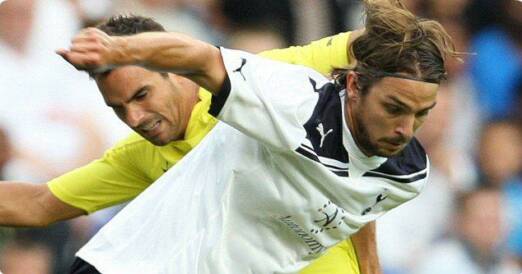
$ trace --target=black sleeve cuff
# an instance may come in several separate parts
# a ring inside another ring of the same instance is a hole
[[[217,117],[222,109],[226,101],[229,96],[231,88],[231,83],[229,78],[227,74],[222,86],[217,96],[212,96],[209,112],[212,116]]]

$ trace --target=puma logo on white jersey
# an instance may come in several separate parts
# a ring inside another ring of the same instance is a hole
[[[324,128],[322,123],[319,123],[316,129],[317,129],[320,135],[321,135],[320,146],[321,148],[323,145],[323,143],[327,135],[333,132],[333,129],[329,129],[325,134],[324,132]]]

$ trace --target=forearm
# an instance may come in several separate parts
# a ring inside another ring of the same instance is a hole
[[[53,222],[74,217],[83,214],[81,210],[62,204],[52,195],[45,184],[35,184],[16,182],[5,182],[0,182],[0,225],[5,226],[45,226]]]
[[[173,72],[179,74],[196,74],[200,72],[201,68],[204,64],[204,60],[200,60],[198,54],[199,48],[205,48],[207,44],[178,33],[156,32],[147,32],[130,36],[114,37],[116,46],[112,50],[113,58],[113,62],[118,65],[141,65],[158,71]]]
[[[351,237],[351,240],[355,248],[358,259],[360,269],[362,274],[382,274],[379,262],[377,253],[376,240],[375,222],[371,222],[364,226],[364,227]]]
[[[211,91],[219,89],[224,79],[224,69],[220,70],[222,61],[219,49],[214,46],[179,33],[153,32],[147,32],[131,36],[117,38],[119,47],[115,52],[117,65],[138,65],[154,71],[169,72],[185,76]],[[221,77],[216,75],[221,74]]]
[[[40,211],[41,206],[38,202],[38,197],[42,191],[40,186],[34,184],[14,182],[0,182],[0,225],[17,226],[39,226],[41,222],[35,213]]]
[[[178,33],[158,32],[147,32],[129,36],[110,36],[95,28],[87,28],[74,37],[69,49],[58,49],[57,53],[79,70],[83,70],[95,74],[104,72],[121,66],[134,65],[141,66],[151,70],[163,72],[170,72],[185,76],[208,90],[217,94],[225,79],[226,73],[219,49],[209,44]]]

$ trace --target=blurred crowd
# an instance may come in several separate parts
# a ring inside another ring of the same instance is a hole
[[[448,81],[440,87],[438,103],[418,135],[429,154],[431,166],[430,182],[419,197],[384,216],[377,224],[378,248],[384,274],[497,274],[522,273],[522,2],[514,0],[404,0],[405,4],[418,15],[435,19],[442,23],[453,38],[459,51],[467,53],[462,61],[448,60]],[[0,180],[44,182],[101,156],[103,151],[130,132],[104,104],[93,81],[61,60],[54,50],[68,45],[70,38],[81,28],[91,26],[113,14],[137,14],[153,17],[169,30],[187,33],[215,44],[255,52],[292,45],[302,45],[319,38],[360,27],[362,23],[361,4],[356,0],[49,0],[10,0],[0,4],[0,145]],[[41,229],[0,229],[0,268],[5,273],[65,273],[76,250],[98,230],[118,209],[109,209],[98,213]]]

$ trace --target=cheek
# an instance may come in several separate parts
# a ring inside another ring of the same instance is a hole
[[[179,118],[179,113],[180,109],[179,108],[176,104],[172,103],[168,104],[165,104],[163,109],[162,110],[162,115],[166,116],[166,117],[169,121],[176,124]]]
[[[382,137],[382,128],[381,121],[377,116],[367,112],[363,112],[359,117],[358,122],[360,130],[361,131],[362,131],[364,135],[368,142],[373,143],[374,143]]]
[[[393,132],[394,126],[395,121],[388,116],[384,111],[378,109],[374,110],[368,109],[370,111],[366,112],[367,116],[367,120],[365,124],[368,129],[370,135],[378,139],[383,136],[389,135]]]
[[[427,119],[426,115],[425,117],[419,118],[416,119],[414,125],[414,132],[415,132],[420,128],[423,126],[426,121],[426,117]]]

